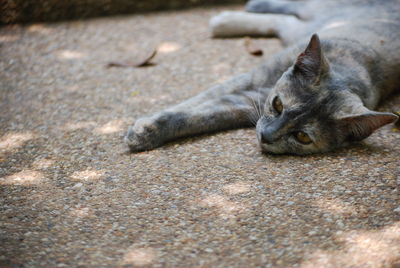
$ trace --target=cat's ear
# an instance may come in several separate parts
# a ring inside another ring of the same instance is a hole
[[[394,122],[399,118],[395,114],[371,111],[363,114],[347,116],[340,119],[338,119],[338,126],[346,140],[351,141],[359,141],[369,136],[376,130],[381,127],[385,125]]]
[[[293,71],[295,75],[299,76],[307,82],[313,84],[317,84],[319,81],[321,76],[329,71],[329,66],[328,62],[325,57],[322,50],[321,45],[319,38],[317,34],[313,34],[309,43],[305,51],[300,54],[297,59],[295,63]]]

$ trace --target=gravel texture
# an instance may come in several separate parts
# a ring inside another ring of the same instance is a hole
[[[255,129],[245,129],[181,140],[152,151],[130,155],[122,139],[128,126],[139,116],[156,111],[190,97],[213,84],[250,69],[282,48],[277,39],[261,39],[253,41],[264,49],[263,59],[249,55],[244,48],[244,39],[211,40],[207,27],[208,18],[223,9],[219,8],[109,18],[54,24],[36,24],[24,26],[10,26],[0,29],[1,52],[0,63],[1,108],[0,131],[0,267],[400,267],[400,159],[400,133],[390,125],[379,130],[364,142],[333,153],[304,157],[263,155],[255,143]],[[153,61],[154,65],[143,68],[105,68],[107,62],[132,58],[153,46],[159,46],[160,51]],[[400,96],[393,96],[380,109],[385,111],[400,110]]]

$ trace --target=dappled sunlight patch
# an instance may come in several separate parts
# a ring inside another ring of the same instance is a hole
[[[163,94],[159,94],[156,96],[146,96],[142,95],[136,91],[132,91],[132,95],[131,93],[132,98],[130,98],[131,101],[136,103],[140,102],[141,103],[147,103],[152,105],[166,102],[170,102],[174,99],[173,98],[171,95]]]
[[[171,53],[177,51],[181,49],[182,47],[179,43],[173,42],[164,42],[160,44],[157,49],[158,53],[165,54]]]
[[[329,24],[324,27],[324,29],[331,29],[339,27],[342,27],[349,24],[351,22],[347,21],[336,21],[334,22]]]
[[[31,33],[47,34],[51,34],[52,33],[52,29],[48,27],[47,27],[43,24],[33,24],[27,27],[27,31]]]
[[[80,59],[85,57],[86,55],[83,53],[77,51],[69,50],[60,50],[56,52],[57,57],[62,60],[67,60]]]
[[[36,169],[46,169],[50,167],[54,164],[54,160],[48,159],[37,159],[32,163],[32,167],[34,167]]]
[[[5,177],[0,178],[0,185],[20,185],[24,186],[29,185],[33,185],[41,183],[45,178],[42,172],[37,171],[33,170],[23,170],[19,172]]]
[[[156,97],[149,97],[144,99],[144,100],[149,102],[151,104],[159,104],[160,102],[167,101],[171,101],[172,99],[171,95],[164,94],[160,94]]]
[[[64,92],[65,91],[72,92],[77,92],[81,90],[81,89],[80,85],[76,84],[75,85],[71,85],[63,87]]]
[[[231,67],[229,64],[225,63],[219,63],[212,65],[212,67],[213,73],[218,74],[217,83],[222,83],[229,79],[230,77],[230,73]]]
[[[212,69],[214,73],[220,73],[222,74],[228,71],[232,68],[228,63],[220,63],[212,65]]]
[[[251,185],[249,183],[243,182],[238,182],[234,183],[228,184],[222,187],[223,190],[229,194],[233,195],[238,194],[249,192],[250,190]]]
[[[203,206],[217,209],[219,213],[220,216],[225,217],[235,217],[235,214],[242,212],[245,208],[242,204],[238,204],[229,200],[225,197],[221,195],[215,194],[210,194],[199,202],[201,206]]]
[[[150,248],[137,248],[135,249],[128,249],[124,255],[123,258],[122,263],[125,265],[131,265],[140,266],[149,265],[153,263],[153,262],[156,258],[156,253],[154,249]]]
[[[119,132],[123,130],[124,124],[123,120],[119,120],[113,120],[95,129],[95,133],[100,134],[111,134],[117,132]]]
[[[0,43],[3,43],[12,42],[16,41],[20,39],[20,36],[18,35],[11,35],[7,34],[9,35],[0,35]]]
[[[72,179],[82,181],[89,181],[96,180],[103,176],[103,171],[98,170],[86,169],[88,170],[78,171],[74,172],[71,176]]]
[[[344,244],[344,249],[333,251],[318,250],[307,257],[305,262],[299,266],[303,268],[320,267],[361,267],[365,268],[372,267],[397,267],[400,263],[400,221],[394,224],[379,230],[363,231],[351,231],[338,235],[337,239]]]
[[[335,199],[322,198],[315,201],[315,205],[320,209],[325,212],[327,212],[331,213],[335,215],[343,215],[341,216],[353,215],[357,213],[355,208],[352,205],[344,203],[341,200]]]
[[[89,217],[94,215],[93,211],[90,208],[86,207],[79,207],[71,210],[69,214],[74,217],[80,218]]]
[[[216,83],[222,83],[226,82],[229,78],[229,75],[220,75],[216,81]]]
[[[125,44],[123,46],[119,46],[120,49],[125,51],[132,52],[136,52],[138,50],[138,46],[136,44],[132,43],[129,43]]]
[[[65,131],[75,131],[80,129],[84,129],[91,128],[97,125],[96,124],[96,123],[92,121],[82,121],[80,122],[69,122],[64,125],[61,129]]]
[[[24,143],[30,140],[35,138],[35,135],[31,132],[24,132],[20,133],[9,133],[0,138],[0,151],[4,150],[5,151],[11,150],[19,147],[23,146]]]

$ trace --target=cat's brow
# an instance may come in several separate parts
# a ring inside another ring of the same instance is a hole
[[[297,97],[292,94],[281,94],[280,98],[281,98],[282,103],[286,110],[287,109],[300,109],[302,108],[302,104],[303,102],[297,98]]]
[[[304,115],[304,109],[302,109],[299,107],[294,107],[296,108],[291,107],[291,108],[285,110],[285,112],[286,116],[290,118],[292,120],[297,120],[300,116]]]

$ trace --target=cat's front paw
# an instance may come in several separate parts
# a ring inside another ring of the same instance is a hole
[[[164,142],[161,138],[158,130],[157,125],[154,121],[149,118],[142,118],[135,122],[135,124],[129,128],[126,136],[125,137],[125,141],[129,147],[131,152],[137,152],[149,150],[153,149],[159,146]]]

